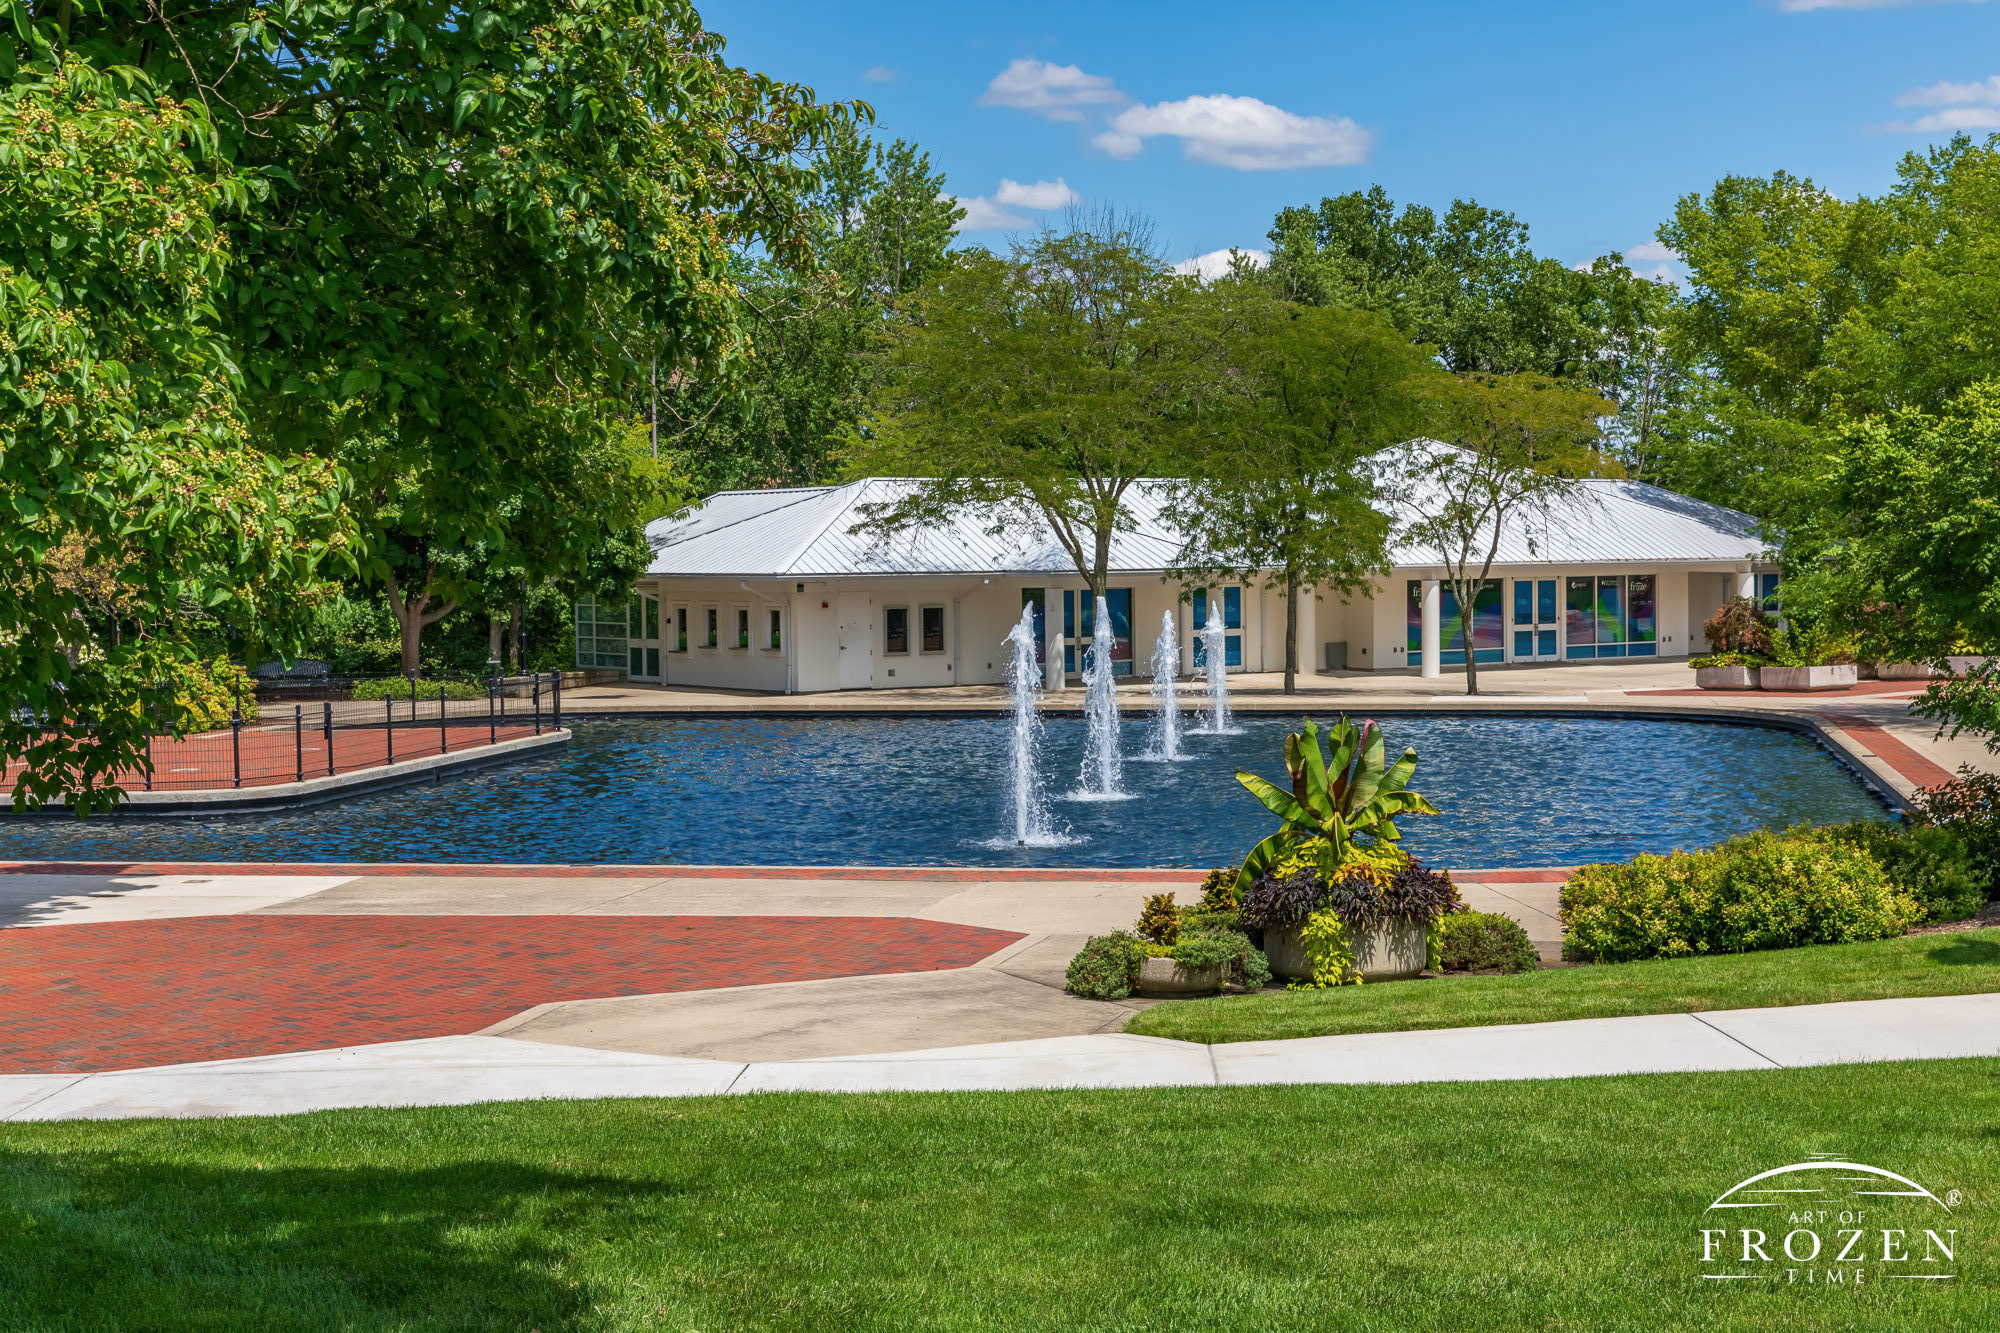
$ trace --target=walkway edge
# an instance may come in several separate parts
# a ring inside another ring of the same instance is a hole
[[[555,1046],[492,1036],[448,1037],[333,1050],[99,1073],[0,1076],[0,1121],[30,1121],[293,1114],[327,1109],[464,1105],[510,1100],[737,1095],[759,1092],[933,1092],[1537,1080],[1653,1073],[1759,1070],[1833,1064],[2000,1056],[2000,993],[1461,1028],[1363,1034],[1210,1045],[1118,1033],[807,1060],[743,1063]]]

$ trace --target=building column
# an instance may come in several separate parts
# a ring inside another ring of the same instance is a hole
[[[1441,674],[1440,658],[1441,646],[1441,605],[1440,582],[1437,578],[1425,578],[1422,585],[1421,616],[1421,674],[1423,678],[1438,678]]]
[[[1757,581],[1755,572],[1753,568],[1747,566],[1737,571],[1737,595],[1743,599],[1755,601],[1757,597]]]

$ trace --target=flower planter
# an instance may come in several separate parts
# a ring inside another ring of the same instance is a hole
[[[1754,689],[1758,687],[1758,668],[1745,665],[1729,665],[1696,668],[1696,685],[1703,689]]]
[[[1801,667],[1787,667],[1767,666],[1760,669],[1759,688],[1769,691],[1817,691],[1847,688],[1857,683],[1858,671],[1853,664]]]
[[[1424,922],[1403,918],[1394,918],[1352,933],[1350,943],[1355,955],[1355,966],[1364,982],[1416,977],[1427,965],[1427,928]],[[1302,943],[1299,927],[1265,930],[1265,954],[1274,975],[1288,979],[1309,979],[1312,969]]]
[[[1152,996],[1213,995],[1222,989],[1222,971],[1220,967],[1190,968],[1169,957],[1147,957],[1142,963],[1137,989],[1140,994]]]
[[[1918,662],[1881,662],[1876,665],[1876,677],[1881,680],[1927,680],[1933,678],[1933,670],[1928,663]]]

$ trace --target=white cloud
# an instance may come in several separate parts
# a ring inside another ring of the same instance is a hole
[[[1174,266],[1174,272],[1181,274],[1196,274],[1206,281],[1212,281],[1229,273],[1232,253],[1231,249],[1221,249],[1186,259]],[[1237,249],[1236,253],[1248,259],[1252,267],[1261,268],[1268,265],[1269,255],[1267,251],[1256,249]]]
[[[1129,158],[1141,151],[1145,138],[1164,135],[1181,138],[1188,159],[1243,170],[1278,169],[1356,164],[1366,159],[1373,136],[1346,116],[1334,119],[1293,114],[1254,98],[1217,94],[1127,108],[1111,118],[1110,127],[1092,141],[1114,158]]]
[[[1779,7],[1783,12],[1797,13],[1827,9],[1850,10],[1862,10],[1903,7],[1916,4],[1966,2],[1983,4],[1983,0],[1779,0]]]
[[[1081,107],[1119,104],[1126,100],[1111,77],[1088,74],[1075,65],[1060,66],[1029,57],[1015,60],[993,80],[978,100],[979,105],[1008,107],[1029,111],[1052,120],[1075,122],[1085,119]]]
[[[1003,177],[994,195],[994,201],[999,204],[1042,210],[1056,209],[1080,202],[1082,197],[1059,176],[1055,181],[1037,180],[1029,185]]]
[[[882,66],[876,66],[866,70],[862,76],[864,81],[874,83],[885,83],[897,81],[900,72],[896,69]]]
[[[1664,283],[1678,287],[1685,283],[1685,275],[1670,263],[1661,263],[1650,271],[1634,270],[1634,276],[1640,279]]]
[[[1898,96],[1894,102],[1899,106],[1913,106],[1934,107],[1964,105],[2000,105],[2000,74],[1982,81],[1970,83],[1941,82],[1924,88],[1913,89]]]
[[[1883,131],[1899,132],[1934,133],[2000,129],[2000,108],[1958,107],[1937,112],[1909,121],[1887,122],[1880,127]]]
[[[1677,259],[1678,255],[1667,246],[1655,240],[1648,240],[1630,247],[1624,253],[1627,261],[1655,262]]]
[[[957,196],[954,201],[965,210],[965,216],[956,223],[956,231],[1011,230],[1026,228],[1035,224],[1033,219],[1013,211],[1001,204],[980,196],[973,197]]]

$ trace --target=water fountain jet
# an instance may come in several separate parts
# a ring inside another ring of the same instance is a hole
[[[1207,601],[1207,612],[1204,624],[1199,631],[1203,646],[1207,703],[1207,724],[1201,729],[1207,734],[1228,734],[1232,730],[1226,673],[1226,647],[1223,609],[1220,597],[1211,596]]]
[[[1101,595],[1096,598],[1093,636],[1085,672],[1088,738],[1075,799],[1088,800],[1121,800],[1127,795],[1119,789],[1121,770],[1118,727],[1119,723],[1113,660],[1115,637],[1106,598]]]
[[[1162,760],[1175,761],[1183,758],[1181,747],[1182,720],[1178,698],[1179,647],[1174,612],[1168,610],[1162,614],[1161,629],[1152,658],[1152,682],[1150,691],[1156,710],[1157,741],[1155,755]]]

